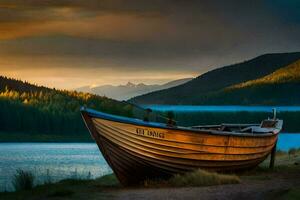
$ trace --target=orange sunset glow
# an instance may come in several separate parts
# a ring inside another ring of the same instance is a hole
[[[291,51],[298,48],[300,43],[298,35],[300,30],[295,24],[299,18],[299,14],[288,16],[285,11],[294,5],[287,3],[283,7],[281,4],[257,3],[261,5],[252,10],[247,3],[242,2],[228,3],[225,7],[216,1],[199,2],[195,1],[155,1],[155,2],[131,0],[127,1],[113,0],[98,1],[94,0],[85,1],[81,0],[69,1],[42,1],[0,0],[0,67],[1,75],[12,77],[51,87],[72,89],[86,85],[123,84],[129,81],[136,83],[159,84],[178,79],[197,76],[212,69],[238,61],[242,61],[257,55],[268,52],[274,52]],[[246,11],[242,19],[238,19],[233,15],[232,10]],[[282,10],[280,15],[274,15],[280,6]],[[254,30],[254,34],[244,29],[245,25],[249,30]],[[289,17],[293,17],[290,23],[286,23]],[[269,35],[270,30],[275,34]]]

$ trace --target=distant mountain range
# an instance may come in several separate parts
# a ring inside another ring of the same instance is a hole
[[[191,81],[173,88],[153,92],[133,98],[130,101],[141,104],[179,104],[186,105],[190,104],[203,105],[272,105],[300,105],[300,52],[294,53],[286,53],[266,54],[244,62],[216,69],[199,76]]]
[[[102,96],[106,96],[106,97],[118,100],[126,100],[131,98],[137,96],[155,91],[160,90],[161,90],[173,87],[183,84],[193,79],[191,78],[185,78],[183,79],[176,80],[160,85],[156,84],[152,85],[147,85],[142,83],[136,84],[129,82],[125,85],[114,86],[112,85],[106,85],[94,87],[86,86],[75,89],[77,91],[85,92],[90,93],[96,94]]]

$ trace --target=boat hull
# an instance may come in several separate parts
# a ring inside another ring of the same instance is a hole
[[[199,168],[214,171],[234,171],[252,168],[256,166],[260,163],[270,154],[276,143],[278,134],[254,135],[245,135],[221,133],[212,133],[209,131],[200,130],[198,131],[186,129],[182,130],[174,127],[160,127],[145,123],[125,122],[121,120],[115,120],[95,115],[83,111],[82,115],[87,126],[92,136],[95,140],[104,157],[120,181],[124,185],[130,185],[139,183],[147,179],[168,177],[177,173],[183,173],[194,170]]]

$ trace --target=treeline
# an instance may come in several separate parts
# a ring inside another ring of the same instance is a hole
[[[20,92],[34,92],[45,91],[49,91],[53,89],[51,89],[43,86],[35,85],[37,84],[32,84],[26,81],[22,81],[17,79],[11,78],[5,76],[1,76],[0,74],[0,91],[4,91],[6,87],[7,88],[10,88],[8,89]]]
[[[59,135],[75,135],[73,136],[84,135],[89,136],[81,117],[80,112],[80,107],[85,106],[106,112],[119,115],[128,116],[132,116],[132,107],[130,106],[108,98],[81,92],[61,90],[51,89],[30,84],[15,80],[5,80],[5,77],[0,77],[2,85],[0,85],[0,134],[2,138],[7,134],[12,133],[18,133],[36,135],[34,134]],[[9,85],[3,85],[4,82]]]
[[[299,82],[273,84],[257,85],[252,87],[238,88],[240,89],[225,90],[204,94],[200,97],[191,97],[189,104],[200,105],[277,105],[275,106],[282,105],[288,105],[293,106],[300,105],[300,80]]]

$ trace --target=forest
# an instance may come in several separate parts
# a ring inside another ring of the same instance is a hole
[[[28,140],[32,140],[32,138],[38,138],[38,140],[61,138],[80,138],[87,141],[90,138],[87,130],[81,118],[80,111],[79,112],[81,106],[85,106],[110,113],[125,116],[132,116],[132,106],[108,98],[86,93],[72,91],[52,89],[31,84],[21,81],[4,77],[0,77],[0,141],[10,140],[11,139],[16,140],[24,138],[28,138]]]
[[[134,109],[132,105],[104,97],[82,92],[53,89],[32,84],[18,80],[0,76],[0,142],[11,141],[67,141],[83,142],[92,141],[80,115],[80,107],[84,106],[105,112],[113,114],[131,117],[143,118],[145,114],[142,110]],[[174,112],[174,118],[178,125],[185,126],[226,123],[260,123],[261,120],[271,117],[269,113],[249,112],[204,112],[198,113],[192,112]],[[300,116],[300,112],[279,112],[278,117],[284,120],[284,132],[300,132],[299,122]],[[241,101],[240,96],[251,95],[250,91],[245,91],[243,95],[237,93],[227,96],[219,94],[224,103],[229,102]],[[284,94],[294,98],[299,95],[296,90],[289,90],[283,87],[281,92],[272,94],[275,98]],[[152,112],[150,120],[165,123],[166,119],[160,118],[156,112]],[[255,92],[261,92],[260,96],[253,98],[253,101],[260,98],[264,98],[264,95],[268,95],[264,90],[256,88]],[[206,98],[207,102],[213,103],[215,98]],[[280,87],[275,85],[268,85],[267,87]],[[159,113],[166,117],[169,113]],[[203,102],[206,96],[203,96]],[[243,92],[243,88],[239,90]],[[298,97],[295,101],[299,101]]]

